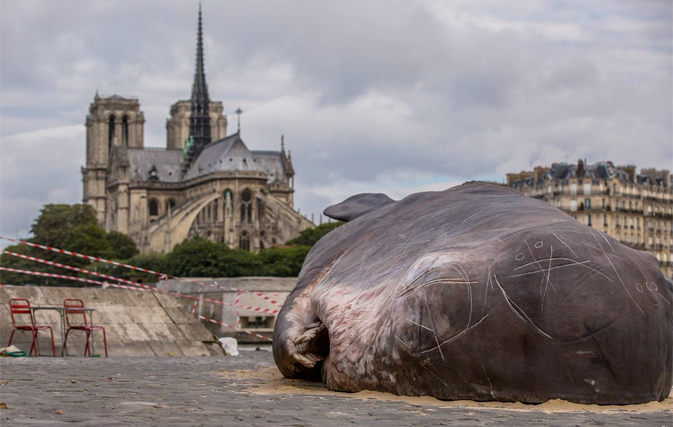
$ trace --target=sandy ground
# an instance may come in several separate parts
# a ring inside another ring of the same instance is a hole
[[[268,366],[255,371],[247,370],[232,372],[222,372],[218,374],[228,377],[233,381],[237,379],[254,380],[261,382],[260,386],[248,390],[255,394],[308,394],[318,396],[329,396],[365,400],[376,400],[392,402],[403,402],[415,405],[430,405],[445,408],[458,407],[476,410],[483,409],[491,409],[518,411],[539,411],[547,413],[568,412],[583,412],[612,413],[620,412],[639,413],[648,413],[655,412],[670,413],[673,418],[673,397],[669,397],[661,402],[650,402],[645,404],[629,405],[595,405],[579,404],[559,399],[554,399],[541,404],[530,404],[502,402],[481,402],[465,400],[449,401],[439,400],[433,397],[425,396],[419,397],[399,396],[388,393],[369,391],[363,391],[356,393],[347,393],[331,391],[322,383],[284,378],[275,366]]]

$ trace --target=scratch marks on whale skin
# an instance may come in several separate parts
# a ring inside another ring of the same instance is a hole
[[[446,362],[446,360],[442,351],[441,347],[439,343],[439,339],[437,335],[436,329],[436,325],[435,323],[433,314],[428,302],[426,293],[424,293],[425,304],[427,309],[429,313],[433,328],[432,331],[434,335],[435,341],[439,350],[440,356],[441,356],[443,361]]]
[[[547,280],[547,282],[556,292],[556,289],[553,284],[549,279],[548,275],[544,270],[542,266],[536,258],[531,249],[530,246],[526,240],[527,239],[524,239],[524,243],[525,243],[534,261],[538,266],[539,267],[539,271],[542,272]]]
[[[600,271],[594,268],[587,265],[591,260],[580,261],[576,261],[569,258],[553,258],[553,261],[560,260],[572,261],[566,264],[552,266],[552,267],[547,270],[554,270],[568,267],[579,266],[590,270],[597,274],[601,275],[609,281],[613,283],[615,282],[611,278]],[[530,271],[512,275],[507,276],[511,278],[519,277],[528,275],[541,273],[541,270],[533,270],[535,271]]]
[[[476,213],[467,218],[463,220],[462,220],[460,224],[462,224],[476,216],[480,214],[482,212],[476,212]]]
[[[590,232],[598,244],[602,253],[611,266],[619,280],[623,288],[629,297],[636,306],[641,312],[642,314],[646,314],[645,313],[640,306],[635,300],[629,291],[611,260],[603,248],[600,242],[592,230]]]
[[[467,325],[465,331],[469,329],[471,322],[473,310],[473,303],[472,290],[468,274],[460,264],[457,264],[458,267],[460,267],[460,271],[454,264],[450,266],[459,273],[467,286],[468,296],[470,307]]]
[[[427,350],[422,351],[419,353],[428,353],[438,349],[441,353],[441,346],[448,344],[463,336],[469,331],[480,325],[488,316],[489,318],[490,312],[484,316],[478,321],[474,324],[444,341],[440,343],[436,346]]]
[[[495,281],[502,293],[509,308],[525,323],[530,324],[536,330],[543,335],[550,339],[554,339],[554,338],[539,328],[521,308],[511,299],[497,279],[497,276],[494,275]]]
[[[579,258],[578,256],[571,247],[562,240],[559,236],[554,233],[552,233],[560,242],[568,248],[575,257],[575,258]]]

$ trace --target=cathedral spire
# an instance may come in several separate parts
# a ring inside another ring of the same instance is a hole
[[[203,41],[202,22],[201,5],[199,5],[197,39],[197,44],[196,67],[192,89],[191,104],[190,129],[190,140],[194,142],[185,150],[186,154],[183,163],[183,173],[185,173],[189,167],[192,160],[196,158],[206,144],[211,143],[211,127],[209,111],[210,103],[205,75]]]

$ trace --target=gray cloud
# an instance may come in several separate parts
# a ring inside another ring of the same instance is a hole
[[[207,1],[203,4],[206,42],[206,66],[211,98],[223,101],[234,130],[233,109],[243,108],[243,138],[254,149],[276,149],[283,132],[298,172],[296,202],[304,213],[317,212],[353,191],[387,191],[397,197],[419,189],[437,189],[469,179],[502,179],[506,173],[556,161],[603,160],[669,169],[673,160],[671,107],[673,22],[670,2],[653,1],[567,0],[551,3],[528,0],[505,3],[493,0],[444,2],[436,0],[319,3],[299,0],[279,3],[256,1],[229,3]],[[95,92],[139,97],[146,119],[146,145],[165,145],[165,123],[171,103],[189,97],[194,63],[196,1],[66,1],[26,0],[0,3],[0,95],[2,190],[1,233],[17,233],[46,201],[76,202],[82,198],[79,170],[84,158],[84,119]]]

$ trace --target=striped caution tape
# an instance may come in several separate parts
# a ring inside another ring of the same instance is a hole
[[[136,287],[151,291],[170,294],[176,297],[181,297],[191,299],[199,299],[221,305],[232,306],[236,306],[238,311],[238,296],[235,304],[222,301],[205,298],[201,298],[175,292],[168,291],[120,278],[68,265],[12,252],[0,250],[0,253],[5,253],[9,255],[52,266],[92,275],[104,278],[129,285],[135,288]],[[257,312],[271,314],[276,314],[280,310],[248,306],[241,306],[240,308]],[[106,282],[90,281],[85,283],[103,284],[110,286],[118,287]],[[71,276],[63,276],[58,278],[70,280],[73,279],[82,279]],[[238,295],[240,296],[240,291]]]
[[[57,278],[61,279],[77,281],[91,284],[95,284],[103,286],[108,286],[115,287],[132,290],[146,290],[136,287],[128,286],[105,282],[98,281],[94,280],[71,276],[58,274],[24,270],[5,267],[0,266],[0,270],[12,272],[22,274],[46,277]]]
[[[222,290],[239,291],[253,294],[262,298],[272,304],[282,307],[282,301],[276,300],[274,296],[268,295],[262,292],[258,292],[235,288],[228,286],[215,283],[202,282],[198,281],[194,282],[185,280],[179,277],[127,264],[98,257],[82,254],[75,252],[34,243],[1,236],[0,239],[9,241],[54,252],[81,258],[113,265],[126,268],[151,274],[158,276],[160,280],[170,278],[178,280],[182,282],[189,282],[217,288]]]
[[[233,326],[217,320],[196,314],[195,313],[195,317],[199,318],[199,319],[230,328],[240,330],[240,331],[257,337],[268,341],[273,341],[272,339],[257,333],[247,330],[242,329],[238,329]]]

